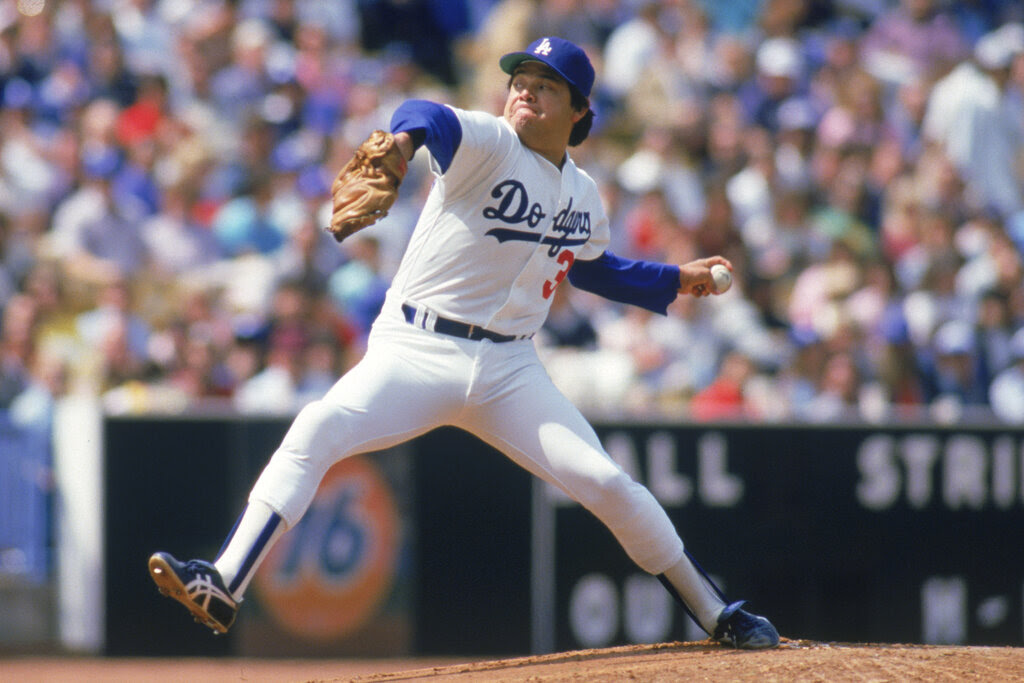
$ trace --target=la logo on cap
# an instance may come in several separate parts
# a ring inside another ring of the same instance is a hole
[[[535,54],[549,55],[552,49],[552,46],[550,42],[547,38],[544,38],[541,43],[534,51]]]

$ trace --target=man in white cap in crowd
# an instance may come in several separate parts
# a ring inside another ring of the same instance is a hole
[[[1024,58],[1024,24],[1009,23],[983,36],[975,46],[973,58],[960,64],[934,86],[928,102],[923,127],[925,138],[952,161],[980,208],[992,209],[1005,218],[1024,208],[1024,179],[1020,167],[1024,152],[1024,106],[1007,96],[1016,61]]]

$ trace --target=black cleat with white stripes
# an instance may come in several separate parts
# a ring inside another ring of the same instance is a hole
[[[181,563],[167,552],[157,552],[151,556],[148,563],[149,571],[161,594],[176,600],[189,609],[196,621],[210,628],[216,633],[226,633],[234,621],[238,610],[238,603],[232,598],[216,568],[208,562],[200,560],[189,560]]]

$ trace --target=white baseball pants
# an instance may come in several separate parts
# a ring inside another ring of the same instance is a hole
[[[405,322],[391,300],[373,327],[365,357],[336,383],[322,399],[303,407],[253,488],[249,500],[263,502],[279,513],[289,527],[296,525],[308,507],[323,476],[333,464],[349,455],[388,448],[443,425],[455,426],[471,432],[533,474],[554,485],[592,512],[611,530],[633,561],[650,574],[661,574],[683,558],[683,544],[663,508],[645,487],[631,479],[605,452],[594,431],[575,406],[555,387],[539,360],[531,340],[500,342],[464,340],[415,327]]]

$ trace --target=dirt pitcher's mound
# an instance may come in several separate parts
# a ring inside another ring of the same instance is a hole
[[[823,681],[999,681],[1024,680],[1024,649],[1005,647],[968,647],[828,643],[784,639],[778,649],[754,652],[738,651],[709,642],[676,643],[631,646],[417,669],[335,680],[352,680],[360,682],[442,680],[502,682],[601,681]]]

